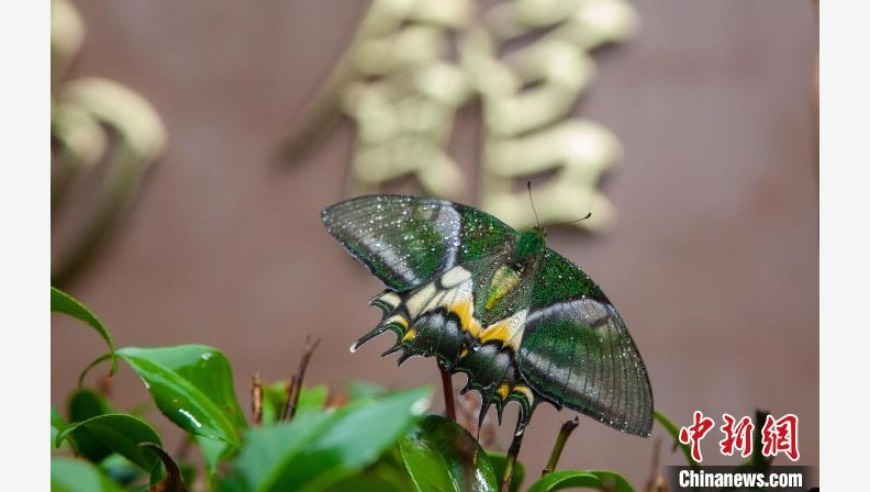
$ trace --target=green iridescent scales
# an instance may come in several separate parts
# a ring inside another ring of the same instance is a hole
[[[398,334],[398,341],[387,353],[401,352],[400,363],[412,356],[435,356],[447,370],[468,374],[468,389],[480,391],[483,401],[481,418],[491,404],[500,413],[508,401],[518,401],[522,408],[518,430],[526,424],[538,402],[545,401],[577,410],[624,432],[647,436],[652,426],[652,394],[645,366],[619,314],[598,286],[576,266],[546,246],[543,228],[518,232],[492,216],[468,206],[435,199],[392,195],[377,195],[348,200],[324,209],[323,220],[329,232],[389,288],[371,302],[385,312],[382,322],[354,345],[353,349],[387,330]]]

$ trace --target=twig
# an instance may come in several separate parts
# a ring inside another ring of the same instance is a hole
[[[554,471],[557,465],[567,440],[571,434],[579,425],[579,420],[576,415],[572,420],[563,423],[553,447],[551,454],[545,469],[542,472],[542,477]]]
[[[252,419],[255,426],[260,426],[262,422],[263,400],[263,394],[259,371],[253,375],[251,392],[252,408]]]
[[[289,421],[294,417],[302,387],[302,382],[311,357],[321,340],[320,338],[316,339],[312,345],[310,338],[306,337],[305,349],[302,356],[297,372],[292,378],[288,385],[287,392],[288,396],[287,403],[282,420]]]
[[[150,442],[143,442],[138,444],[139,447],[147,448],[156,454],[162,463],[166,472],[166,478],[148,489],[149,492],[187,492],[180,470],[175,460],[158,445]]]
[[[439,361],[437,364],[440,373],[444,397],[447,418],[453,422],[457,421],[456,411],[454,399],[454,392],[452,382],[452,378],[450,373]]]
[[[501,484],[501,492],[510,492],[514,466],[519,452],[524,434],[525,426],[521,415],[518,416],[517,429],[515,432],[508,452]]]
[[[654,443],[650,475],[646,485],[645,492],[664,492],[668,490],[660,471],[660,458],[662,442],[661,436],[656,436]]]
[[[111,385],[112,379],[110,375],[105,375],[98,380],[97,386],[97,390],[103,395],[107,397],[112,397],[112,387]]]

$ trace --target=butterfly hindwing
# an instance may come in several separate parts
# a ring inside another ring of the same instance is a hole
[[[534,285],[532,305],[528,315],[517,359],[519,370],[525,380],[537,391],[553,402],[587,414],[611,426],[629,433],[647,436],[651,431],[653,402],[651,390],[645,366],[620,316],[611,303],[585,273],[552,250],[548,250],[541,263],[538,279]]]
[[[464,205],[436,199],[394,195],[375,195],[351,199],[329,207],[323,211],[322,217],[328,231],[356,258],[362,262],[391,289],[404,291],[419,285],[456,265],[491,255],[516,235],[515,231],[494,217]]]

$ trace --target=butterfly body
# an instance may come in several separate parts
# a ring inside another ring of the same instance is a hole
[[[520,423],[524,426],[538,403],[545,401],[577,410],[625,432],[648,436],[652,419],[652,396],[645,368],[620,316],[598,286],[580,269],[547,247],[545,231],[540,227],[518,232],[486,213],[464,205],[428,198],[388,195],[355,198],[326,208],[322,216],[327,229],[353,255],[387,285],[387,289],[370,302],[384,312],[381,322],[352,346],[352,350],[387,330],[396,333],[397,343],[383,355],[400,351],[399,364],[413,356],[435,357],[446,370],[468,375],[466,390],[477,390],[482,396],[481,418],[492,404],[500,414],[507,403],[514,400],[521,405]]]

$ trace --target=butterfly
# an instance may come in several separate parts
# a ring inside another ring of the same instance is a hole
[[[599,287],[583,271],[546,245],[546,233],[540,225],[520,233],[493,216],[469,206],[432,198],[395,195],[373,195],[350,199],[324,209],[321,216],[326,228],[352,256],[361,262],[388,287],[369,302],[384,312],[380,323],[351,346],[352,352],[371,339],[387,331],[397,334],[396,343],[382,355],[400,352],[399,365],[412,356],[435,357],[446,371],[468,375],[464,391],[477,390],[482,398],[480,420],[494,404],[500,418],[505,405],[513,400],[521,405],[517,433],[521,432],[539,403],[546,402],[578,411],[626,433],[650,436],[653,408],[652,392],[645,365],[619,313]]]

